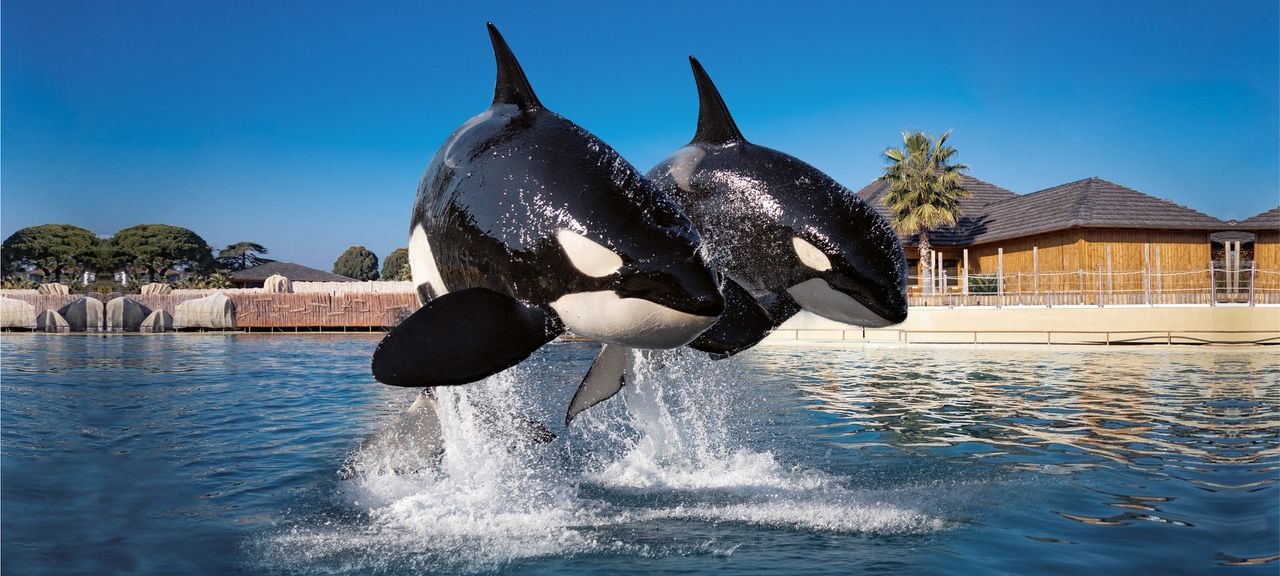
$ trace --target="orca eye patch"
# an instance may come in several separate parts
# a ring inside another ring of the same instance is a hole
[[[561,229],[556,232],[556,237],[566,255],[575,268],[585,275],[593,277],[602,277],[610,275],[622,267],[623,263],[622,258],[611,250],[584,236],[565,229]]]
[[[793,247],[800,261],[806,266],[818,271],[827,271],[832,269],[831,263],[828,257],[819,249],[800,237],[792,237]]]

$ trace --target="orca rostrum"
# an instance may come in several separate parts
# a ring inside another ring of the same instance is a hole
[[[420,182],[410,227],[409,259],[422,307],[386,334],[373,355],[372,369],[377,381],[396,386],[423,387],[466,384],[513,366],[565,331],[621,349],[683,347],[715,322],[725,308],[716,277],[700,254],[700,235],[684,211],[602,140],[541,104],[504,39],[491,23],[488,28],[497,63],[497,78],[492,106],[457,129],[436,152]],[[585,399],[601,395],[585,384],[578,394]],[[609,361],[617,351],[600,356]]]
[[[691,142],[649,170],[647,177],[678,202],[700,230],[708,260],[723,275],[726,310],[720,320],[689,346],[723,358],[754,346],[784,321],[803,309],[832,320],[864,327],[884,327],[907,319],[907,265],[900,239],[885,219],[852,192],[821,171],[790,155],[745,140],[719,93],[700,63],[690,56],[700,102],[697,130]]]

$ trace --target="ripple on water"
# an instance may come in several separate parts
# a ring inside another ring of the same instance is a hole
[[[409,405],[413,392],[377,386],[367,374],[373,338],[180,336],[148,338],[5,337],[3,371],[4,569],[15,573],[145,571],[284,573],[644,573],[654,571],[1113,573],[1127,571],[1275,570],[1280,371],[1269,352],[1175,348],[1114,350],[896,347],[759,348],[726,363],[686,354],[639,355],[622,395],[583,414],[550,445],[526,441],[510,420],[484,414],[486,408],[556,423],[595,351],[591,345],[551,345],[517,368],[477,385],[440,392],[447,447],[439,469],[404,475],[366,474],[340,481],[335,472],[366,435]]]

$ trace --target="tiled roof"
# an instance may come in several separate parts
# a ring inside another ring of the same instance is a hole
[[[238,271],[232,272],[230,276],[233,281],[262,281],[275,274],[283,275],[291,281],[316,282],[352,282],[357,280],[348,277],[288,262],[272,261]]]
[[[1145,228],[1212,231],[1230,229],[1230,224],[1203,213],[1099,178],[1088,178],[1020,196],[973,178],[976,185],[964,185],[972,194],[971,198],[961,203],[963,214],[956,227],[940,229],[930,233],[930,240],[937,245],[970,245],[1073,228]],[[887,189],[887,183],[876,182],[863,189],[859,196],[873,201],[878,210],[888,218],[888,210],[880,198]],[[905,239],[908,244],[914,244],[917,238]],[[1263,218],[1268,212],[1249,219]]]
[[[965,231],[973,225],[975,218],[981,215],[986,206],[1017,197],[1016,193],[967,175],[961,175],[961,187],[970,193],[969,197],[960,202],[961,214],[955,227],[946,227],[931,231],[929,236],[932,244],[967,244]],[[887,220],[892,221],[893,215],[883,198],[889,187],[889,183],[885,181],[875,180],[856,194],[865,201],[869,202]],[[906,239],[908,244],[913,245],[917,243],[918,234]]]
[[[1233,227],[1238,229],[1259,230],[1275,230],[1280,229],[1280,207],[1276,207],[1253,216],[1244,220],[1234,223]]]
[[[969,243],[981,243],[1078,227],[1091,228],[1145,228],[1191,230],[1214,230],[1228,227],[1225,222],[1201,212],[1095,177],[1064,184],[989,206],[966,234]]]

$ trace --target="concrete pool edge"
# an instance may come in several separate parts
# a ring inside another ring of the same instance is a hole
[[[836,341],[923,344],[1177,344],[1280,344],[1280,306],[1162,306],[1102,307],[1092,306],[1036,307],[966,307],[962,308],[924,307],[911,308],[907,321],[893,327],[874,329],[845,325],[803,312],[785,323],[766,339],[767,344],[794,341]]]

